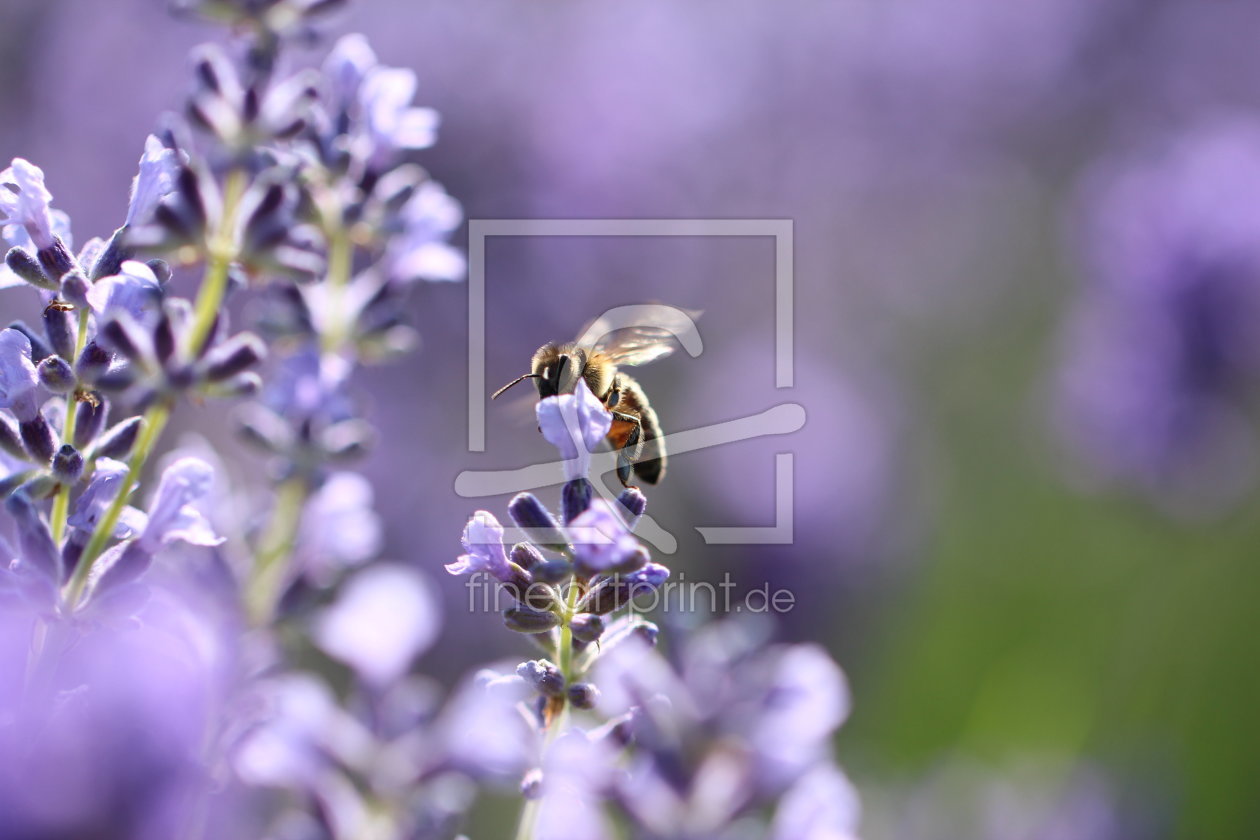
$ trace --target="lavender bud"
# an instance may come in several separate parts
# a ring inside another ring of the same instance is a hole
[[[529,634],[533,634],[545,632],[557,626],[560,622],[559,617],[551,612],[537,610],[523,605],[518,605],[505,610],[504,614],[505,626],[514,631]]]
[[[163,311],[153,332],[153,346],[156,357],[164,367],[173,357],[176,347],[176,339],[170,313]]]
[[[594,493],[593,485],[585,478],[577,478],[567,482],[563,487],[561,496],[563,517],[565,524],[569,524],[589,507]]]
[[[542,794],[543,776],[540,768],[532,768],[523,776],[520,788],[521,797],[528,800],[538,799]]]
[[[170,282],[173,275],[171,267],[165,260],[159,259],[151,259],[145,263],[153,272],[159,284],[165,285]]]
[[[599,615],[587,613],[575,615],[570,623],[570,628],[575,639],[588,644],[601,637],[605,629],[604,619]]]
[[[565,680],[559,669],[554,664],[547,660],[531,660],[517,665],[516,673],[540,693],[550,697],[561,697],[565,691]]]
[[[519,494],[510,501],[507,508],[509,514],[517,526],[524,529],[529,529],[532,542],[545,548],[555,551],[563,551],[567,546],[567,540],[560,528],[559,524],[537,497],[530,493],[525,492]]]
[[[222,383],[214,389],[214,394],[219,396],[233,398],[242,398],[254,396],[262,390],[262,379],[257,373],[250,371],[238,375]]]
[[[31,419],[20,422],[19,426],[20,434],[26,450],[32,460],[45,464],[50,462],[56,449],[56,442],[51,428],[41,412],[37,412]]]
[[[646,510],[647,500],[643,493],[637,488],[625,488],[618,496],[617,502],[625,512],[629,523],[629,527],[632,531],[634,526]]]
[[[0,449],[12,457],[23,460],[27,457],[17,429],[7,415],[0,413]]]
[[[659,635],[659,628],[655,623],[647,621],[642,621],[636,623],[631,629],[631,633],[645,642],[650,646],[655,647],[657,643]]]
[[[350,419],[333,424],[322,431],[319,436],[319,444],[321,449],[331,460],[346,460],[363,456],[370,448],[375,437],[371,425],[358,419]]]
[[[206,88],[216,93],[222,93],[226,84],[236,85],[236,74],[228,59],[216,45],[205,45],[195,49],[193,70],[197,81]]]
[[[206,375],[209,380],[216,382],[226,380],[246,371],[258,364],[266,355],[265,345],[256,335],[247,332],[238,334],[215,347],[206,357]]]
[[[44,329],[53,350],[64,358],[73,358],[77,331],[74,317],[66,304],[60,304],[55,302],[46,306],[43,312]]]
[[[146,354],[141,348],[145,347],[148,343],[137,325],[129,319],[119,318],[114,318],[105,322],[100,331],[102,336],[106,339],[110,347],[125,356],[130,360],[144,362],[146,358]]]
[[[63,444],[52,459],[52,471],[55,478],[62,484],[72,485],[78,481],[82,474],[84,466],[84,460],[79,451],[69,444]]]
[[[527,543],[516,543],[510,551],[510,560],[526,571],[531,571],[539,565],[545,562],[543,555],[533,546]]]
[[[54,236],[53,243],[49,246],[38,251],[37,256],[39,263],[48,277],[58,281],[65,275],[77,267],[73,257],[60,237]]]
[[[105,433],[97,444],[94,453],[94,457],[105,457],[120,460],[125,459],[130,453],[135,444],[140,430],[144,421],[142,417],[137,416],[122,421],[111,428]]]
[[[136,382],[136,373],[133,365],[127,364],[122,366],[117,366],[98,376],[94,384],[101,390],[110,393],[119,393],[131,387]]]
[[[73,370],[68,362],[60,356],[50,356],[40,362],[37,368],[38,374],[41,382],[48,390],[58,394],[66,394],[76,386],[77,381]]]
[[[103,427],[109,407],[103,397],[94,394],[87,398],[78,401],[75,406],[76,418],[74,437],[72,442],[75,447],[81,449],[86,449],[100,432]]]
[[[192,387],[196,382],[196,373],[192,366],[187,364],[170,365],[164,370],[167,383],[172,389],[183,390]],[[228,388],[219,388],[216,393],[223,396]]]
[[[640,570],[627,575],[617,575],[603,579],[579,602],[579,611],[603,615],[610,613],[628,604],[638,595],[653,592],[667,579],[669,572],[665,567],[654,563],[649,563]]]
[[[256,404],[244,405],[237,417],[238,424],[237,431],[241,438],[250,444],[271,453],[276,454],[286,451],[292,444],[292,431],[284,419],[270,410]]]
[[[90,536],[87,532],[80,529],[70,529],[69,533],[62,548],[61,555],[66,577],[71,577],[78,564]]]
[[[598,689],[591,683],[576,683],[568,688],[568,699],[575,708],[586,710],[594,708],[599,696]]]
[[[98,279],[122,273],[122,263],[132,256],[126,246],[124,241],[127,228],[123,227],[115,231],[108,243],[97,256],[90,266],[91,275],[93,279]]]
[[[631,552],[618,564],[609,570],[618,574],[627,574],[638,571],[646,566],[650,561],[650,552],[643,546],[638,546],[635,550]]]
[[[569,579],[573,574],[572,564],[561,558],[546,561],[535,567],[532,571],[535,581],[549,585],[557,585]]]
[[[90,287],[90,283],[81,271],[75,270],[66,275],[62,280],[61,297],[76,308],[85,309],[89,307],[87,293]]]
[[[30,284],[42,289],[53,291],[58,290],[58,284],[47,276],[34,256],[21,247],[13,247],[7,253],[5,259],[6,265],[20,278]]]
[[[508,563],[506,576],[500,581],[511,595],[518,601],[523,602],[528,600],[533,590],[533,579],[530,573],[514,563]],[[535,605],[543,609],[549,606],[548,602]]]
[[[94,341],[88,341],[76,364],[76,371],[80,379],[89,383],[94,383],[109,369],[112,359],[110,353]]]

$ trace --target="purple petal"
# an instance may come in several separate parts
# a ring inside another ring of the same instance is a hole
[[[590,453],[611,428],[612,416],[590,391],[585,382],[580,380],[574,393],[549,397],[538,402],[536,410],[539,427],[546,439],[557,448],[565,462],[566,479],[586,478],[590,468]]]
[[[343,589],[337,601],[320,616],[315,628],[315,640],[326,652],[351,666],[364,679],[379,688],[390,684],[406,672],[415,656],[428,648],[437,635],[439,624],[439,604],[423,577],[413,570],[399,565],[378,565],[357,573]]]

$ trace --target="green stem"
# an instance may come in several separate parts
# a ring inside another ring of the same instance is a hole
[[[205,344],[227,292],[229,268],[232,261],[236,256],[235,229],[236,212],[247,185],[247,179],[244,171],[236,168],[227,177],[224,189],[224,198],[219,226],[208,243],[208,266],[195,306],[193,323],[190,333],[188,351],[195,356]]]
[[[128,467],[117,495],[95,528],[79,559],[73,575],[66,588],[65,601],[67,608],[72,610],[78,603],[83,594],[92,566],[105,548],[137,482],[141,471],[170,417],[170,404],[164,401],[159,401],[151,406],[145,414],[139,437],[128,461]]]
[[[573,660],[573,653],[571,621],[576,612],[579,595],[579,587],[575,580],[569,583],[565,605],[563,609],[557,651],[557,665],[564,677],[566,686],[570,684],[576,675],[572,672]],[[540,799],[536,798],[524,799],[518,822],[514,840],[532,840],[537,819]],[[560,710],[549,723],[540,752],[540,767],[546,753],[567,723],[569,712],[569,704],[566,697],[561,702]]]
[[[287,561],[295,544],[303,507],[310,491],[307,479],[292,476],[277,488],[276,503],[266,530],[258,545],[258,551],[246,595],[246,611],[252,622],[261,626],[270,621],[287,571]],[[340,222],[341,214],[340,208],[325,206],[322,212],[324,219],[323,226],[328,243],[328,263],[325,281],[333,300],[325,311],[332,321],[324,326],[320,349],[325,353],[340,353],[348,332],[339,304],[339,299],[350,280],[353,266],[353,244],[349,233]]]
[[[53,501],[50,527],[54,543],[60,545],[67,520],[71,488],[70,484],[61,484]],[[77,420],[76,390],[66,397],[66,415],[64,419],[61,440],[62,444],[73,443]],[[79,309],[78,320],[78,330],[74,349],[70,363],[72,367],[76,364],[85,346],[90,310],[84,307]]]
[[[287,568],[285,561],[290,555],[295,544],[302,513],[309,491],[308,483],[304,478],[296,476],[283,481],[277,489],[276,500],[267,529],[259,544],[259,549],[245,597],[247,614],[254,625],[261,626],[269,622],[280,594]]]
[[[348,231],[340,225],[335,224],[330,226],[326,233],[328,240],[328,263],[327,286],[331,299],[324,313],[332,320],[324,326],[321,344],[324,351],[331,353],[339,352],[348,332],[344,314],[340,305],[344,290],[351,278],[353,262],[353,246]]]

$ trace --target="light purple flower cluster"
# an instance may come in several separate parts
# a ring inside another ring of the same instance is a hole
[[[533,700],[519,705],[532,730],[532,759],[518,766],[525,803],[518,828],[521,836],[550,840],[580,836],[594,840],[617,836],[612,820],[633,827],[633,836],[646,838],[761,837],[842,840],[856,836],[857,794],[831,759],[831,738],[848,713],[848,688],[837,665],[817,646],[773,647],[754,628],[729,621],[677,642],[683,646],[681,674],[654,650],[659,628],[634,610],[635,597],[656,592],[670,576],[631,532],[647,505],[638,489],[625,489],[614,502],[597,497],[590,477],[591,453],[610,428],[610,415],[581,380],[574,393],[544,398],[537,405],[538,428],[564,459],[566,480],[561,492],[562,515],[558,520],[533,494],[521,493],[508,506],[520,540],[508,547],[505,528],[488,511],[476,511],[463,533],[464,554],[445,567],[450,574],[492,577],[514,601],[502,614],[508,628],[530,636],[544,657],[520,663],[512,674],[488,679],[489,686],[524,686]]]
[[[482,668],[451,693],[413,671],[417,658],[439,647],[442,605],[422,572],[407,563],[377,561],[383,542],[370,484],[346,465],[372,446],[376,433],[354,390],[363,366],[399,357],[416,343],[402,305],[421,282],[459,280],[465,260],[447,241],[462,219],[460,206],[416,161],[437,135],[437,115],[414,103],[415,74],[381,65],[362,35],[338,40],[320,69],[286,74],[286,56],[340,0],[189,0],[183,8],[234,27],[243,49],[200,48],[193,55],[193,88],[182,111],[146,140],[122,225],[77,249],[38,167],[20,158],[0,173],[0,231],[6,250],[0,286],[35,290],[40,322],[0,330],[0,838],[95,836],[119,838],[277,837],[454,839],[481,789],[519,783],[523,797],[520,837],[603,837],[610,817],[645,837],[732,837],[754,825],[771,837],[846,838],[852,829],[853,799],[826,746],[848,707],[842,676],[816,648],[778,648],[716,631],[677,646],[690,663],[680,672],[652,651],[659,629],[633,609],[670,577],[633,533],[647,502],[636,488],[605,499],[591,479],[592,452],[610,431],[610,414],[586,386],[538,403],[538,427],[565,461],[558,517],[529,492],[510,502],[511,531],[485,510],[471,516],[449,574],[483,576],[508,597],[503,622],[536,643],[538,656],[507,668]],[[266,468],[235,480],[212,447],[195,439],[164,450],[163,431],[177,412],[222,409],[210,398],[236,398],[232,415],[244,441],[265,454]],[[230,325],[243,311],[248,330]]]
[[[1260,377],[1260,335],[1253,327],[1260,314],[1260,126],[1247,118],[1204,124],[1141,154],[1118,156],[1099,165],[1086,182],[1081,204],[1083,253],[1088,279],[1068,327],[1061,375],[1059,425],[1066,438],[1109,477],[1126,482],[1174,509],[1194,512],[1229,504],[1254,483],[1260,461],[1248,394]]]

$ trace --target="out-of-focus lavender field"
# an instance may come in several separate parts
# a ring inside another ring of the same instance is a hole
[[[676,456],[663,485],[649,490],[650,512],[679,542],[668,563],[676,576],[792,590],[796,606],[780,618],[784,639],[822,642],[845,670],[855,699],[836,750],[863,798],[862,836],[875,840],[1123,840],[1252,836],[1260,827],[1253,715],[1260,700],[1255,596],[1260,593],[1260,445],[1260,8],[1246,4],[1129,0],[882,0],[583,3],[572,0],[364,0],[331,20],[328,39],[297,57],[316,66],[337,33],[363,31],[384,63],[416,70],[419,102],[441,113],[440,141],[420,159],[472,219],[791,219],[793,227],[795,386],[774,388],[774,241],[768,237],[493,237],[486,246],[486,383],[491,390],[525,372],[538,344],[572,338],[587,320],[615,305],[658,301],[701,311],[702,355],[678,353],[637,373],[668,432],[699,428],[794,401],[807,413],[801,431]],[[0,162],[24,156],[44,168],[49,189],[83,235],[116,227],[143,142],[161,111],[179,108],[190,86],[187,52],[219,31],[170,16],[160,0],[8,0],[0,10]],[[382,556],[423,570],[445,604],[439,638],[417,667],[451,684],[477,663],[520,655],[519,639],[467,608],[464,581],[441,570],[459,554],[459,527],[477,507],[501,511],[509,498],[463,499],[453,487],[462,470],[509,469],[553,457],[529,410],[509,395],[486,406],[486,452],[468,453],[468,285],[428,283],[409,300],[422,342],[417,354],[364,373],[378,442],[363,464],[382,523]],[[696,527],[774,524],[775,453],[794,452],[793,541],[779,545],[705,545]],[[206,437],[237,485],[266,494],[258,457],[236,440],[222,413],[183,404],[168,434]],[[34,301],[0,291],[4,322],[36,312]]]

